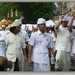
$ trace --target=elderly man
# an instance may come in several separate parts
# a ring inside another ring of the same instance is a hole
[[[22,49],[20,54],[21,56],[21,61],[19,61],[19,67],[20,71],[25,71],[27,68],[24,67],[28,65],[29,68],[29,66],[27,62],[25,62],[24,57],[24,55]],[[24,30],[26,29],[22,29],[21,27],[20,32],[19,34],[24,38],[26,46],[26,52],[28,56],[28,52],[27,49],[28,51],[27,46],[29,40],[28,33]],[[17,19],[13,22],[21,22],[19,19]],[[22,18],[22,20],[23,20],[23,19]],[[22,23],[23,23],[24,22],[22,22]],[[22,24],[21,25],[22,27]]]
[[[70,54],[71,48],[73,44],[73,39],[74,41],[72,33],[69,31],[71,31],[71,27],[70,29],[71,25],[68,26],[68,27],[67,29],[68,22],[69,21],[67,16],[61,16],[60,20],[59,21],[55,26],[55,30],[57,34],[56,46],[55,50],[57,50],[56,56],[55,69],[55,70],[60,71],[69,71],[70,67]],[[71,19],[74,20],[74,17]],[[61,26],[60,27],[60,25],[61,25]]]
[[[19,34],[18,34],[20,31],[21,23],[19,22],[14,22],[11,24],[10,33],[9,34],[5,36],[5,39],[7,47],[6,55],[8,60],[10,60],[12,63],[12,68],[9,68],[8,71],[14,71],[12,70],[19,71],[19,67],[18,69],[19,65],[18,67],[18,61],[21,61],[21,55],[20,57],[21,49],[22,49],[24,56],[24,57],[27,62],[26,48],[25,50],[26,47],[24,38]]]
[[[37,24],[39,28],[39,30],[33,33],[30,38],[29,42],[30,48],[29,46],[28,60],[29,65],[33,67],[33,71],[50,71],[50,60],[49,59],[51,55],[51,50],[52,46],[50,34],[48,33],[46,33],[46,23],[45,19],[41,18],[40,17],[37,21]]]

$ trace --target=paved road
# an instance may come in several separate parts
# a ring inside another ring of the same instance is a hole
[[[27,64],[29,63],[25,62],[25,71],[32,71],[32,67]]]

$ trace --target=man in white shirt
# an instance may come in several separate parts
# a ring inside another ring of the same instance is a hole
[[[7,34],[6,26],[4,25],[2,25],[2,31],[0,31],[0,33],[4,38]]]
[[[11,24],[10,33],[9,34],[5,36],[5,38],[7,49],[6,53],[7,59],[11,61],[12,63],[12,68],[9,68],[8,71],[14,71],[12,70],[18,71],[19,70],[18,66],[19,68],[18,64],[18,61],[21,61],[21,55],[20,57],[21,49],[22,49],[24,56],[24,58],[27,62],[26,48],[25,50],[26,47],[24,38],[19,34],[18,33],[20,32],[21,24],[20,22],[14,22]]]
[[[58,23],[55,25],[55,30],[57,34],[56,46],[55,50],[57,50],[56,59],[55,66],[55,70],[60,71],[69,71],[70,67],[70,54],[71,48],[73,44],[73,39],[74,41],[73,36],[70,31],[71,31],[70,27],[72,26],[70,24],[68,28],[67,27],[68,21],[69,21],[67,17],[62,16]],[[74,20],[74,17],[71,19]],[[60,25],[61,23],[61,27]]]
[[[27,48],[29,39],[28,34],[25,30],[26,29],[22,29],[22,23],[23,23],[25,27],[25,22],[22,22],[22,20],[26,20],[23,18],[22,17],[21,21],[19,19],[17,19],[13,22],[21,22],[21,30],[20,30],[19,34],[24,38],[26,46],[26,53],[28,56],[28,49]],[[20,71],[25,71],[26,67],[24,66],[28,64],[26,61],[25,63],[24,56],[22,49],[20,55],[21,57],[20,56],[21,60],[20,62],[19,60],[19,67]],[[24,28],[24,27],[23,26],[23,28]]]
[[[28,34],[26,31],[21,29],[20,34],[24,39],[25,40],[26,48],[26,53],[28,57],[28,51],[27,46],[28,48],[28,43],[29,39]],[[20,71],[25,71],[26,67],[25,66],[27,62],[25,62],[24,57],[22,49],[20,54],[21,56],[21,61],[19,65],[20,65]]]
[[[11,61],[8,61],[6,57],[6,44],[4,40],[2,35],[0,33],[0,71],[4,71],[6,67],[7,68],[13,67],[12,66],[12,65]]]
[[[46,33],[46,23],[45,19],[41,18],[40,17],[37,21],[37,24],[39,28],[39,30],[33,33],[30,38],[29,43],[30,46],[29,47],[28,60],[28,64],[33,67],[33,71],[50,71],[50,62],[51,50],[52,46],[50,34],[48,33]]]

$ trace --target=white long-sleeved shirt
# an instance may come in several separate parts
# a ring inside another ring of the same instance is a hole
[[[21,56],[20,57],[21,50],[22,48],[26,48],[25,41],[23,37],[19,34],[15,35],[14,34],[10,32],[9,34],[5,36],[6,46],[7,47],[6,54],[7,59],[13,62],[17,61],[16,60],[17,57],[21,62],[20,58]]]

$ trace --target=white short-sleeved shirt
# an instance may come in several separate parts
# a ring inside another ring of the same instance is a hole
[[[49,55],[48,48],[52,48],[52,46],[50,34],[45,32],[44,35],[38,30],[38,31],[33,33],[30,38],[29,43],[32,47],[33,46],[32,58],[31,58],[33,62],[38,63],[42,63],[49,64]]]
[[[21,27],[22,30],[25,30],[25,24],[22,24]]]
[[[0,56],[5,57],[6,57],[6,44],[2,36],[0,36]]]
[[[54,32],[53,32],[49,35],[51,35],[53,43],[53,48],[55,52],[55,48],[56,38],[54,35]]]
[[[20,34],[25,40],[27,43],[29,41],[29,37],[27,32],[25,30],[21,29]],[[22,53],[23,53],[22,49],[21,52]],[[26,44],[26,46],[27,46],[27,45]]]
[[[29,41],[29,37],[27,32],[25,30],[21,29],[20,33],[23,37],[25,40],[25,41]]]
[[[9,28],[7,31],[6,29],[6,34],[9,34],[10,32]]]
[[[5,39],[7,48],[6,55],[7,59],[13,62],[17,61],[16,60],[17,57],[20,61],[20,56],[21,50],[22,48],[26,48],[25,41],[23,37],[19,34],[15,35],[14,34],[10,32],[8,35],[6,35],[4,39]]]
[[[4,38],[7,34],[7,30],[3,30],[1,31],[0,32],[0,33]]]
[[[73,33],[70,33],[67,27],[65,28],[61,26],[62,27],[59,27],[57,31],[55,28],[55,30],[57,34],[57,38],[55,48],[55,50],[62,50],[68,52],[72,51],[71,50],[71,45],[72,47],[70,40],[74,38],[72,34]]]

